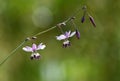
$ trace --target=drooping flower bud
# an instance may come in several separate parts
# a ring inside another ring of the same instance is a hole
[[[77,39],[80,39],[80,34],[79,30],[76,29],[76,35]]]
[[[86,9],[84,9],[84,11],[83,15],[81,19],[81,23],[84,23],[86,14]]]
[[[90,22],[92,23],[95,28],[96,26],[94,19],[90,14],[89,16]]]
[[[81,23],[84,23],[85,19],[85,17],[84,15],[81,19]]]

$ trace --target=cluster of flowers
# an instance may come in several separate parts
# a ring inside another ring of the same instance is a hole
[[[57,36],[56,35],[56,39],[60,41],[63,40],[63,47],[65,48],[71,45],[70,40],[69,42],[69,38],[73,37],[75,34],[78,40],[80,37],[80,33],[78,29],[73,20],[75,19],[75,17],[71,17],[73,18],[70,18],[70,20],[73,24],[75,28],[75,31],[71,32],[70,30],[65,32],[63,32],[62,27],[67,25],[66,24],[65,22],[64,22],[57,24],[57,27],[60,28],[60,29],[62,33],[61,35]],[[34,59],[38,59],[42,56],[36,51],[45,49],[46,45],[45,45],[42,43],[41,43],[38,45],[37,46],[34,42],[32,45],[32,47],[26,46],[27,47],[23,47],[23,50],[27,52],[32,52],[31,57],[29,58]],[[92,16],[90,15],[89,14],[86,9],[86,6],[84,6],[83,9],[84,13],[81,19],[81,23],[84,23],[86,14],[88,15],[90,22],[94,25],[92,26],[96,27],[96,25]],[[36,37],[34,37],[31,39],[36,39]]]

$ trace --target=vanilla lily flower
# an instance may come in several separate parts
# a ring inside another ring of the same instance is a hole
[[[40,58],[40,54],[36,51],[39,50],[41,50],[45,48],[46,46],[41,43],[37,46],[37,45],[33,43],[32,46],[33,47],[28,47],[30,46],[23,47],[23,50],[27,52],[32,52],[31,57],[29,58],[34,59],[39,59]]]
[[[56,36],[57,40],[64,40],[63,44],[63,48],[64,47],[70,46],[70,41],[68,39],[76,34],[76,32],[75,31],[71,33],[71,31],[67,31],[69,32],[64,32],[66,33],[59,35],[61,36]]]

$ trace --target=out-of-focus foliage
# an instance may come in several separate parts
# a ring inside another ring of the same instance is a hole
[[[82,5],[87,5],[87,9],[94,18],[97,26],[95,29],[90,23],[87,17],[83,25],[80,21],[83,14],[81,10],[75,21],[76,24],[79,28],[81,35],[80,41],[75,38],[76,37],[71,38],[71,43],[72,43],[71,47],[67,48],[62,48],[61,42],[56,40],[55,36],[60,34],[59,29],[55,29],[44,34],[40,36],[39,35],[37,40],[32,42],[38,43],[42,42],[47,45],[46,49],[39,52],[42,56],[41,60],[30,60],[29,58],[30,54],[22,51],[22,47],[10,58],[0,67],[0,81],[120,81],[120,43],[120,17],[119,19],[120,13],[120,1],[118,0],[68,0],[12,0],[0,0],[0,62],[10,53],[12,49],[16,48],[26,37],[31,36],[37,33],[55,25],[60,22],[63,21],[72,15],[77,9],[82,7]],[[74,29],[70,23],[65,28],[65,30]],[[30,41],[24,45],[31,45]]]

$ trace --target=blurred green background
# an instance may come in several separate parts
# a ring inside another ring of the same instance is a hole
[[[38,43],[42,42],[47,45],[46,49],[39,52],[42,56],[41,60],[30,60],[29,58],[31,54],[23,51],[22,47],[10,58],[0,67],[0,81],[120,81],[120,43],[120,17],[119,19],[120,13],[120,0],[0,0],[0,61],[1,61],[28,36],[31,36],[37,33],[55,25],[58,23],[63,21],[70,17],[77,9],[82,7],[82,5],[87,5],[88,11],[94,18],[98,28],[94,28],[89,21],[88,17],[83,25],[80,21],[83,14],[82,9],[80,12],[75,21],[76,24],[79,28],[81,35],[80,41],[74,37],[70,39],[72,46],[68,48],[62,48],[62,42],[55,40],[55,36],[60,34],[60,32],[57,28],[42,35],[38,36],[38,40],[32,42]],[[70,30],[68,29],[74,30],[73,26],[69,23],[65,29],[66,30]],[[32,46],[30,41],[23,46],[27,45]]]

